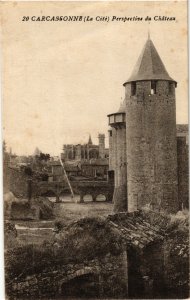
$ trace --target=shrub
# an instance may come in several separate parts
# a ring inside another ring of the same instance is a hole
[[[6,276],[7,282],[10,282],[15,277],[41,273],[46,269],[50,269],[70,263],[81,263],[86,260],[90,260],[96,257],[101,257],[109,253],[113,255],[118,255],[122,250],[121,243],[122,243],[121,239],[114,234],[106,223],[94,218],[85,218],[65,228],[58,236],[57,240],[54,244],[46,242],[42,245],[38,246],[33,244],[15,247],[14,249],[9,249],[6,254],[5,260]]]

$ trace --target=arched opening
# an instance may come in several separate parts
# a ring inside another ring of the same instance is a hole
[[[106,196],[104,194],[100,194],[96,197],[96,201],[102,202],[106,201]]]
[[[92,195],[88,194],[86,194],[83,198],[84,202],[92,202],[93,200]]]
[[[62,284],[61,289],[61,296],[64,298],[70,298],[76,297],[77,299],[80,298],[98,298],[99,296],[99,279],[97,274],[93,274],[91,273],[89,274],[84,274],[80,276],[78,276]]]
[[[78,194],[74,192],[74,201],[77,203],[81,202],[80,201],[80,194]]]
[[[72,198],[71,197],[71,191],[68,189],[66,189],[62,191],[59,195],[60,200],[63,202],[71,202]]]
[[[47,191],[41,194],[42,198],[43,196],[48,198],[51,202],[55,202],[56,200],[56,193],[54,191],[50,190]]]
[[[78,194],[78,193],[74,191],[74,198],[70,197],[73,195],[71,195],[71,191],[68,189],[66,189],[62,191],[59,195],[60,200],[65,203],[70,202],[74,202],[72,201],[79,202],[80,202],[80,194]]]

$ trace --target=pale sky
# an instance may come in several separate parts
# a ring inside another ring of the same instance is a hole
[[[98,133],[105,133],[107,138],[108,123],[107,114],[117,111],[124,96],[124,89],[123,84],[130,75],[147,38],[148,27],[151,38],[170,76],[178,82],[178,86],[176,90],[177,123],[188,123],[187,66],[187,17],[186,2],[132,2],[33,2],[1,3],[2,41],[2,86],[4,138],[15,154],[32,154],[36,146],[43,152],[58,155],[61,151],[63,144],[76,143],[86,143],[90,132],[94,143],[97,143]],[[177,21],[151,21],[149,25],[148,21],[136,22],[96,22],[42,22],[22,21],[23,16],[49,16],[55,16],[78,15],[83,16],[106,16],[131,17],[162,16],[175,17]]]

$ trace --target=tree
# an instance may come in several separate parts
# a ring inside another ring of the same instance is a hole
[[[26,166],[24,169],[25,174],[29,176],[32,176],[33,174],[33,172],[30,166]]]
[[[4,139],[3,141],[3,153],[7,152],[6,151],[6,143]]]
[[[39,160],[42,161],[43,161],[43,160],[47,162],[49,159],[50,161],[50,154],[46,154],[48,153],[44,154],[46,153],[40,153]]]

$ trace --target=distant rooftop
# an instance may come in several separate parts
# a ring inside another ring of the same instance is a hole
[[[109,163],[108,159],[106,158],[99,158],[97,159],[90,159],[90,161],[84,161],[83,160],[82,165],[92,165],[101,166],[99,165],[105,166],[106,164],[106,167]]]

